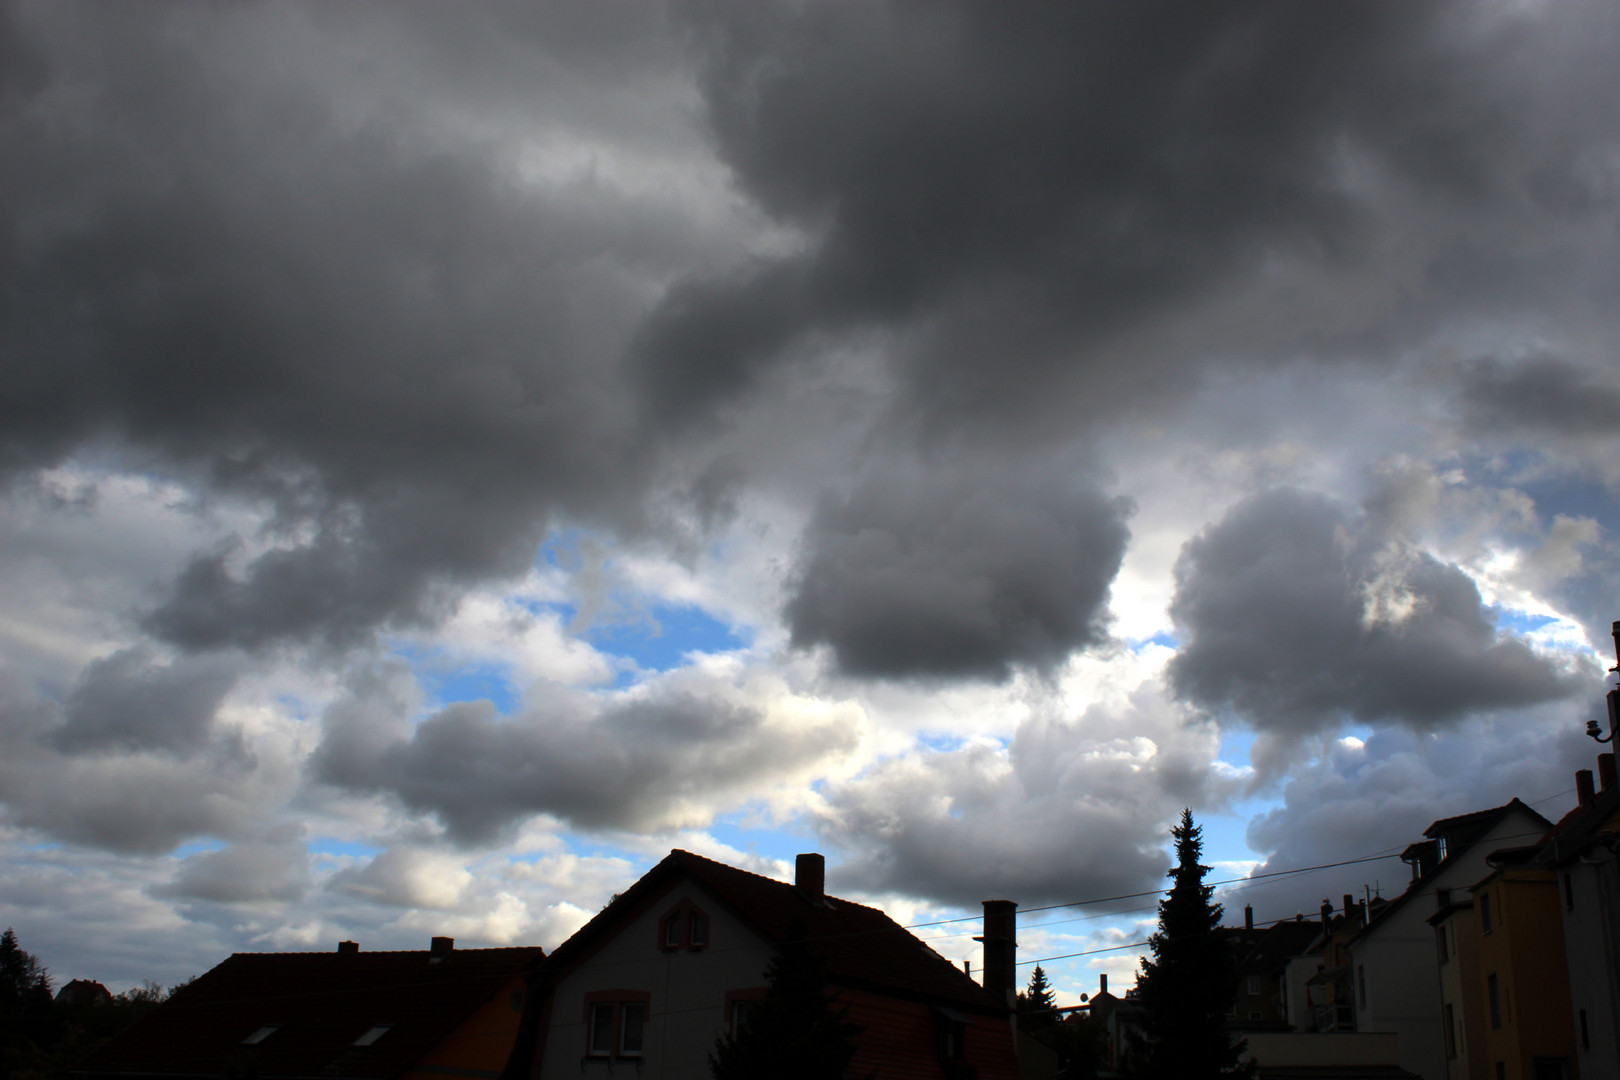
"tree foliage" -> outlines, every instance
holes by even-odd
[[[802,925],[794,928],[766,968],[767,990],[763,998],[749,1004],[747,1018],[738,1031],[721,1036],[709,1058],[711,1075],[717,1080],[826,1080],[846,1076],[855,1051],[853,1039],[862,1031],[830,997],[821,966],[808,947]]]
[[[1047,1034],[1057,1025],[1059,1018],[1055,1011],[1056,998],[1043,967],[1036,965],[1025,990],[1018,993],[1016,1003],[1019,1027],[1026,1032],[1038,1035]]]
[[[1227,938],[1217,931],[1223,914],[1221,905],[1210,902],[1214,889],[1202,883],[1208,867],[1201,864],[1201,830],[1186,809],[1179,825],[1172,830],[1178,862],[1167,874],[1173,884],[1159,905],[1159,929],[1149,940],[1151,959],[1143,959],[1135,993],[1144,1010],[1145,1075],[1155,1080],[1214,1080],[1219,1077],[1252,1078],[1254,1066],[1237,1064],[1247,1046],[1241,1040],[1234,1042],[1224,1024],[1236,996],[1236,961]]]

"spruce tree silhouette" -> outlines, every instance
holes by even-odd
[[[1145,1075],[1153,1080],[1215,1080],[1219,1078],[1253,1078],[1254,1064],[1237,1064],[1247,1046],[1243,1040],[1233,1041],[1223,1022],[1236,997],[1236,962],[1227,938],[1216,930],[1222,919],[1222,906],[1211,902],[1213,888],[1202,883],[1208,867],[1201,864],[1201,828],[1195,824],[1189,808],[1173,831],[1177,865],[1167,874],[1174,882],[1159,906],[1159,930],[1148,940],[1153,959],[1144,959],[1135,992],[1144,1010],[1142,1048],[1146,1056]]]
[[[750,1004],[745,1022],[735,1031],[721,1036],[708,1059],[713,1080],[833,1080],[846,1076],[855,1051],[852,1039],[864,1029],[848,1020],[846,1012],[829,998],[821,965],[808,946],[804,924],[794,924],[765,970],[769,988],[763,998]]]

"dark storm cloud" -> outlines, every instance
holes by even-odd
[[[1433,278],[1427,312],[1401,297],[1343,332],[1369,341],[1448,307],[1533,303],[1538,273],[1515,274],[1521,255],[1542,268],[1548,254],[1481,242],[1482,231],[1605,213],[1601,131],[1612,129],[1613,80],[1581,86],[1577,72],[1604,67],[1554,61],[1558,53],[1599,55],[1615,34],[1612,13],[1595,4],[1572,14],[1582,33],[1498,14],[1392,3],[1093,6],[697,4],[708,115],[721,153],[759,204],[809,238],[795,253],[675,290],[645,329],[639,352],[656,410],[685,417],[749,384],[754,372],[806,333],[880,323],[921,329],[909,395],[952,416],[995,414],[1004,401],[1105,415],[1120,397],[1164,396],[1172,377],[1152,355],[1111,356],[1107,343],[1245,280],[1276,256],[1331,273],[1371,269],[1398,233],[1412,275]],[[1222,355],[1266,339],[1290,355],[1323,333],[1278,309],[1203,327],[1193,353]],[[1525,197],[1525,191],[1561,191],[1560,180],[1592,199]],[[1449,239],[1435,221],[1461,212],[1470,224]],[[1435,208],[1408,221],[1399,206]]]
[[[1505,434],[1530,434],[1610,441],[1616,436],[1615,418],[1620,415],[1620,386],[1609,369],[1599,373],[1560,356],[1541,355],[1516,364],[1497,359],[1485,359],[1466,368],[1460,396],[1464,423],[1471,436],[1488,438]]]
[[[654,830],[708,821],[720,804],[766,793],[785,775],[814,772],[820,764],[855,751],[861,735],[852,717],[838,714],[795,718],[775,717],[699,677],[679,677],[640,696],[601,707],[569,700],[510,719],[499,718],[488,702],[453,704],[408,730],[388,678],[363,678],[327,712],[325,736],[311,763],[314,778],[351,791],[389,794],[414,811],[437,815],[457,842],[487,841],[511,824],[540,813],[566,819],[578,828]]]
[[[318,638],[345,644],[379,623],[434,615],[447,593],[485,576],[522,571],[554,511],[630,522],[645,459],[631,453],[633,425],[617,398],[612,360],[649,284],[697,249],[694,231],[664,208],[594,178],[521,182],[520,142],[481,133],[454,112],[513,122],[538,97],[565,134],[537,125],[532,133],[567,142],[570,123],[611,129],[635,91],[590,100],[591,60],[634,45],[584,18],[526,16],[493,8],[464,19],[351,9],[167,7],[158,12],[40,5],[7,8],[8,67],[0,118],[6,215],[0,250],[0,350],[9,360],[0,393],[0,470],[14,473],[53,463],[93,442],[133,448],[136,465],[171,470],[195,489],[243,495],[268,509],[273,550],[228,567],[224,556],[203,551],[146,624],[155,634],[192,649]],[[392,44],[359,69],[336,57],[385,42]],[[636,54],[645,73],[668,62],[651,46]],[[547,50],[580,47],[574,71]]]
[[[846,496],[824,498],[805,533],[802,561],[786,611],[795,646],[829,645],[846,674],[883,677],[972,676],[1005,679],[1016,664],[1049,669],[1075,649],[1103,640],[1109,584],[1118,570],[1129,533],[1124,521],[1130,503],[1041,474],[999,473],[964,466],[917,476],[888,475],[867,480]]]
[[[1264,733],[1286,738],[1330,729],[1346,718],[1367,723],[1397,722],[1428,731],[1477,711],[1524,706],[1568,696],[1586,683],[1511,636],[1500,635],[1472,580],[1458,568],[1379,536],[1375,521],[1323,496],[1285,489],[1251,497],[1185,545],[1176,568],[1177,589],[1170,611],[1186,640],[1168,668],[1178,694],[1208,709],[1230,713]]]
[[[951,751],[923,751],[887,760],[857,779],[826,786],[827,808],[819,827],[821,836],[846,854],[837,874],[841,886],[879,893],[894,892],[970,907],[990,896],[1012,896],[1024,904],[1065,902],[1155,889],[1163,878],[1167,824],[1185,805],[1206,805],[1223,797],[1222,782],[1207,768],[1217,743],[1213,729],[1186,728],[1178,711],[1151,685],[1120,707],[1094,706],[1075,719],[1032,718],[1022,723],[1006,749],[980,740]]]
[[[65,723],[55,732],[54,743],[65,752],[157,749],[183,755],[200,750],[210,737],[212,721],[224,697],[234,685],[241,666],[239,662],[216,657],[177,660],[166,665],[155,664],[151,650],[137,646],[89,664],[67,702]]]

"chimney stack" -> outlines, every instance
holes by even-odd
[[[1598,758],[1598,774],[1600,785],[1600,790],[1607,791],[1616,783],[1616,762],[1614,752],[1600,754]]]
[[[454,939],[446,936],[433,936],[430,942],[430,960],[438,961],[447,957],[452,953],[454,945]]]
[[[358,942],[350,940],[345,940],[338,943],[337,951],[339,955],[357,954],[359,950]]]
[[[1101,973],[1100,978],[1100,985],[1099,996],[1108,995],[1108,977],[1106,973]]]
[[[1244,909],[1245,923],[1246,930],[1252,931],[1254,928],[1253,912],[1252,905],[1246,904]]]
[[[795,875],[795,885],[798,890],[813,902],[820,902],[824,899],[825,867],[825,859],[821,853],[803,853],[796,856]]]
[[[1343,894],[1343,911],[1348,925],[1354,925],[1355,911],[1354,898],[1352,894]]]
[[[1578,770],[1575,775],[1579,806],[1586,807],[1591,805],[1595,798],[1593,775],[1592,770]]]
[[[977,939],[983,943],[983,985],[996,1001],[1012,1005],[1015,999],[1016,903],[1009,900],[985,900],[983,904],[983,935]]]
[[[1333,914],[1333,909],[1330,901],[1324,898],[1320,910],[1320,916],[1322,921],[1324,934],[1331,931],[1331,921]]]

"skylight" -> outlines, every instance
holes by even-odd
[[[372,1045],[390,1030],[394,1025],[390,1023],[381,1023],[373,1026],[360,1036],[352,1045],[359,1047]]]
[[[247,1045],[259,1044],[283,1026],[279,1023],[270,1023],[261,1027],[242,1040],[242,1044]]]

